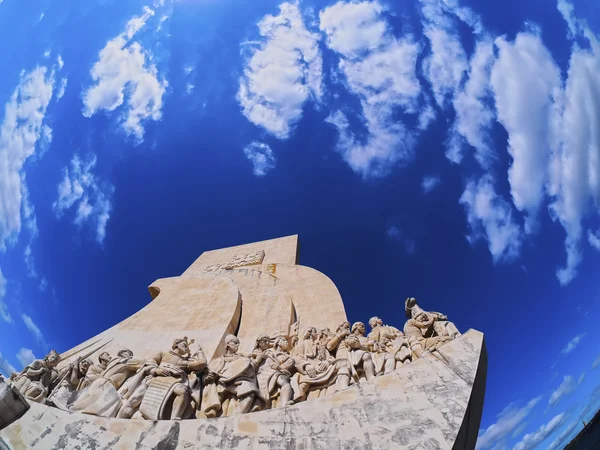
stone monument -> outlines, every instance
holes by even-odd
[[[153,301],[129,318],[61,355],[54,351],[11,377],[10,398],[22,399],[20,411],[7,411],[6,401],[0,398],[0,442],[12,449],[218,449],[342,449],[474,449],[484,400],[487,357],[482,333],[471,329],[462,335],[443,313],[424,311],[414,298],[398,301],[398,316],[386,320],[399,323],[403,308],[407,319],[402,331],[374,316],[367,322],[348,323],[341,296],[333,282],[321,272],[298,264],[298,239],[297,235],[205,252],[181,276],[159,279],[148,287]]]

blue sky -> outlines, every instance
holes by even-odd
[[[484,1],[433,0],[341,2],[308,1],[296,2],[191,0],[65,2],[0,0],[0,59],[0,222],[0,368],[5,374],[54,348],[62,352],[132,314],[149,301],[146,286],[157,278],[178,275],[204,250],[299,233],[302,263],[330,275],[340,290],[351,322],[378,315],[398,327],[404,323],[403,298],[415,295],[425,308],[445,312],[463,331],[473,327],[485,332],[489,358],[486,398],[478,448],[561,448],[600,407],[598,332],[600,289],[597,274],[600,258],[600,78],[600,6],[590,1]]]

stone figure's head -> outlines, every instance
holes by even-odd
[[[362,336],[364,336],[366,332],[366,330],[365,326],[363,322],[355,322],[352,326],[352,330],[351,328],[352,333],[358,334]]]
[[[91,364],[91,362],[89,359],[85,358],[86,359],[79,359],[77,364],[80,374],[85,375],[88,371],[89,368]]]
[[[60,361],[60,355],[55,350],[51,350],[46,356],[44,359],[45,362],[47,367],[53,368],[57,366]]]
[[[226,350],[230,350],[232,353],[236,353],[238,351],[240,342],[239,339],[234,335],[230,334],[226,336],[225,341]]]
[[[374,328],[376,326],[381,326],[383,323],[381,319],[376,316],[374,316],[369,320],[369,324],[371,328]]]
[[[172,344],[172,350],[174,351],[181,356],[189,355],[190,354],[190,350],[189,345],[190,343],[186,337],[183,338],[179,338],[175,339],[174,340]]]
[[[275,339],[274,343],[274,347],[283,351],[287,351],[289,347],[289,343],[287,337],[285,336],[280,336]]]
[[[103,352],[98,356],[98,360],[101,365],[104,365],[109,363],[112,358],[108,352]]]
[[[415,298],[407,298],[405,301],[405,313],[407,318],[411,318],[412,316],[412,311],[413,307],[417,305],[417,302]]]
[[[351,327],[351,324],[347,321],[343,321],[338,327],[336,331],[336,332],[345,331],[350,331]]]
[[[120,350],[117,354],[118,357],[129,359],[133,358],[133,352],[129,349],[125,349],[127,348]]]
[[[317,331],[315,327],[308,327],[305,331],[304,335],[304,339],[306,340],[308,339],[312,339],[313,341],[317,339],[318,335]]]
[[[265,334],[261,334],[256,340],[255,347],[263,351],[267,349],[271,346],[271,340],[269,336]]]

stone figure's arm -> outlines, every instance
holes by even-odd
[[[343,338],[341,335],[335,334],[332,338],[327,341],[326,348],[330,352],[335,350],[336,349]]]
[[[203,352],[198,352],[188,363],[186,371],[199,372],[204,370],[207,366],[207,360]]]
[[[41,360],[34,360],[32,363],[24,367],[24,368],[20,373],[20,375],[24,375],[30,377],[32,377],[40,375],[46,370],[44,366],[43,365]]]
[[[433,317],[429,316],[429,318],[427,322],[422,322],[415,320],[413,320],[413,324],[417,327],[422,329],[426,329],[430,327],[433,323]]]
[[[285,361],[280,364],[280,368],[284,370],[290,371],[294,368],[296,364],[294,358],[293,359],[290,355]]]

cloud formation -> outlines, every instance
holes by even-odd
[[[37,359],[32,350],[27,348],[21,348],[17,354],[17,358],[23,367],[26,366],[32,362],[36,359]]]
[[[15,367],[2,356],[2,353],[0,353],[0,372],[2,372],[6,377],[10,377],[11,373],[16,372],[16,371]]]
[[[521,231],[513,216],[510,204],[500,197],[496,192],[494,186],[494,181],[491,175],[486,175],[478,181],[469,181],[459,201],[465,209],[471,234],[467,239],[472,243],[484,238],[488,243],[490,252],[495,262],[510,261],[518,256],[521,245]]]
[[[15,241],[21,229],[21,215],[24,195],[23,168],[26,161],[35,154],[36,145],[43,135],[48,136],[49,127],[44,128],[44,121],[47,107],[52,98],[54,83],[54,74],[45,67],[37,67],[31,71],[22,73],[19,84],[13,93],[9,101],[5,106],[4,117],[0,130],[0,199],[0,250],[6,250],[6,243]]]
[[[40,345],[45,345],[45,342],[43,334],[38,326],[34,322],[30,316],[22,313],[22,319],[25,325],[29,331]]]
[[[301,118],[305,102],[310,98],[319,101],[322,94],[322,59],[318,46],[319,35],[308,31],[297,3],[281,3],[279,15],[267,15],[258,24],[259,32],[264,40],[257,42],[245,42],[243,46],[252,50],[246,61],[243,75],[240,79],[237,97],[243,113],[250,122],[264,129],[275,137],[282,139],[289,137],[295,123]]]
[[[3,300],[6,293],[6,281],[4,277],[0,267],[0,316],[5,322],[12,323],[12,318],[8,311],[7,305]]]
[[[248,145],[244,149],[244,153],[248,160],[252,162],[253,166],[253,171],[256,176],[263,176],[275,167],[275,158],[270,147],[266,144],[255,141]]]
[[[79,156],[75,154],[69,166],[64,169],[64,178],[58,186],[58,199],[52,204],[57,217],[62,217],[65,211],[75,206],[76,208],[74,223],[79,226],[85,223],[92,224],[95,228],[95,236],[98,243],[103,243],[106,233],[106,229],[112,207],[110,197],[113,191],[113,186],[102,186],[98,178],[92,171],[96,164],[96,156],[92,155],[87,161],[81,160]]]
[[[525,406],[519,407],[514,403],[509,404],[497,417],[497,421],[484,430],[480,432],[475,449],[490,449],[501,442],[508,436],[524,421],[531,411],[540,401],[542,397],[538,397],[529,401]]]
[[[428,193],[435,189],[436,187],[440,185],[441,181],[440,177],[438,176],[429,175],[424,177],[421,184],[422,190],[424,193]]]
[[[563,380],[559,386],[552,394],[549,399],[548,405],[552,406],[559,402],[561,398],[571,393],[575,389],[576,385],[574,378],[570,375],[566,375],[568,376],[564,376]]]
[[[565,347],[561,350],[561,354],[568,354],[574,350],[586,334],[587,333],[580,333],[570,340]]]
[[[337,129],[339,136],[337,148],[353,170],[365,177],[384,176],[398,163],[408,161],[412,156],[416,138],[415,132],[407,128],[397,117],[398,113],[419,114],[417,101],[422,91],[416,76],[416,65],[419,48],[410,35],[398,40],[392,33],[382,13],[384,9],[377,1],[350,3],[339,2],[320,12],[320,30],[325,33],[328,47],[340,56],[339,68],[347,88],[360,100],[362,115],[361,119],[367,136],[361,139],[352,129],[346,113],[340,110],[332,112],[326,121]]]
[[[515,445],[514,450],[529,450],[534,448],[542,442],[559,427],[563,424],[566,417],[565,413],[562,413],[555,416],[547,423],[541,426],[538,430],[533,433],[529,433],[524,436],[520,442]]]
[[[126,134],[132,137],[136,143],[142,142],[145,133],[143,122],[150,120],[157,121],[161,119],[162,99],[168,84],[165,78],[159,78],[156,66],[153,62],[153,55],[142,47],[140,43],[132,41],[135,35],[155,13],[152,9],[145,7],[143,16],[134,17],[127,23],[125,31],[109,41],[99,54],[99,58],[92,68],[90,74],[95,84],[89,87],[83,94],[83,100],[84,106],[83,115],[88,118],[102,110],[109,112],[114,111],[125,103],[126,109],[120,120],[121,126]]]

